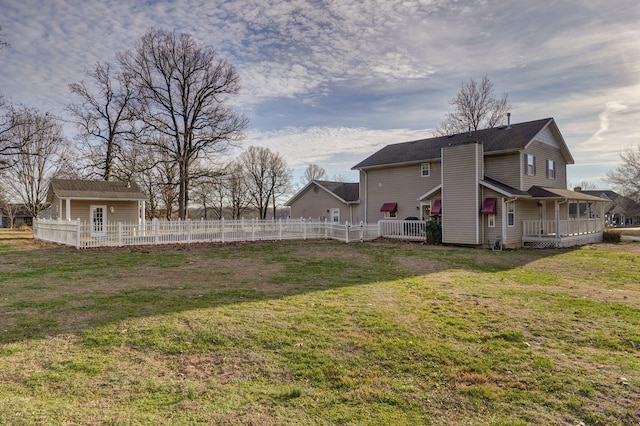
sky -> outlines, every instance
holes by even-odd
[[[0,52],[0,93],[12,101],[68,118],[66,107],[77,100],[68,90],[68,83],[87,81],[86,73],[97,61],[116,63],[115,54],[131,49],[148,28],[191,33],[203,45],[215,48],[219,56],[234,65],[242,77],[242,91],[232,102],[250,121],[243,147],[264,146],[282,155],[298,180],[310,162],[322,166],[332,178],[356,182],[359,176],[351,167],[387,144],[428,138],[453,108],[449,103],[464,82],[488,76],[498,97],[506,93],[511,104],[512,124],[553,116],[576,162],[568,167],[569,184],[590,181],[602,189],[609,186],[601,179],[620,162],[620,151],[640,141],[640,3],[636,0],[542,0],[538,1],[440,0],[178,0],[174,1],[68,0],[0,0],[1,39],[12,45]],[[64,126],[69,139],[75,135],[73,126]]]

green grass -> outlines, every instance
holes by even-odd
[[[640,423],[637,396],[640,392],[640,244],[594,245],[572,250],[495,251],[379,242],[349,245],[325,241],[150,247],[78,251],[33,241],[23,233],[0,231],[0,424],[249,424],[272,425],[305,424],[351,424],[568,425],[623,425]]]

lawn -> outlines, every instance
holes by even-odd
[[[28,233],[0,230],[0,424],[22,425],[122,424],[321,425],[430,425],[638,425],[640,419],[640,243],[590,245],[572,250],[525,250],[494,252],[488,250],[378,242],[348,245],[331,241],[270,242],[224,245],[206,244],[79,251],[31,240]]]

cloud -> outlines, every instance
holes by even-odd
[[[515,122],[555,116],[578,164],[572,168],[597,173],[617,161],[617,153],[625,146],[640,139],[640,29],[640,11],[635,0],[609,0],[538,2],[496,4],[485,0],[363,0],[359,1],[305,0],[148,0],[140,3],[121,0],[34,0],[18,1],[0,0],[0,24],[11,48],[1,51],[0,91],[14,100],[62,115],[64,106],[72,101],[66,84],[84,79],[84,73],[97,61],[114,61],[114,53],[130,49],[149,27],[190,32],[203,44],[214,46],[222,57],[234,64],[242,75],[243,94],[234,102],[253,117],[249,143],[263,143],[286,154],[288,162],[297,167],[312,162],[327,162],[337,169],[350,166],[386,143],[422,138],[432,134],[422,129],[437,126],[450,106],[446,102],[457,92],[460,82],[487,74],[495,84],[496,93],[508,92]]]
[[[388,144],[425,138],[431,136],[431,130],[425,129],[418,130],[404,129],[373,130],[364,128],[328,127],[316,127],[304,128],[288,127],[277,131],[261,132],[250,132],[244,146],[262,146],[281,154],[288,164],[298,173],[302,173],[308,164],[317,164],[325,168],[331,174],[349,175],[351,167],[361,160]]]

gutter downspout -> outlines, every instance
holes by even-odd
[[[364,174],[364,223],[368,223],[368,175],[367,171],[363,170],[362,171]]]

